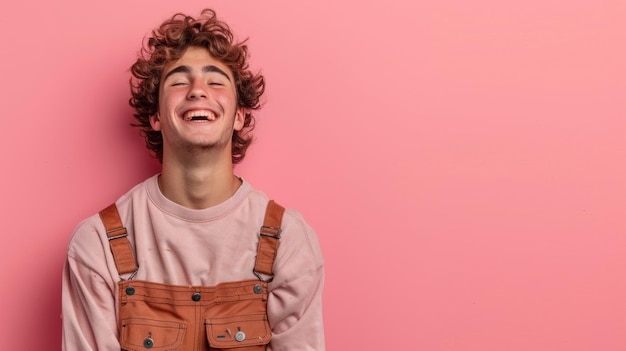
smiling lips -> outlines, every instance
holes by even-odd
[[[183,117],[185,121],[213,121],[217,118],[216,117],[214,113],[208,110],[193,110],[185,113]]]

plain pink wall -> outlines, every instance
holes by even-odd
[[[267,80],[266,105],[258,115],[257,141],[237,172],[284,204],[299,209],[318,232],[327,263],[325,311],[328,350],[626,350],[626,184],[626,82],[625,61],[626,6],[624,1],[489,0],[359,1],[215,1],[111,0],[104,2],[59,0],[38,2],[21,1],[3,2],[1,76],[2,121],[0,186],[3,239],[0,260],[2,279],[0,350],[52,350],[60,348],[60,281],[65,248],[74,226],[159,169],[129,125],[127,74],[145,33],[176,10],[198,13],[203,6],[213,6],[241,37],[250,37],[253,68],[263,70]]]

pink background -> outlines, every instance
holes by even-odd
[[[250,37],[253,68],[262,70],[268,80],[265,107],[258,115],[257,142],[236,172],[287,206],[299,209],[317,230],[326,259],[325,315],[328,350],[626,350],[626,185],[626,80],[625,63],[626,3],[620,0],[574,1],[539,0],[515,1],[478,0],[370,1],[214,1],[113,0],[105,1],[3,1],[1,78],[2,120],[0,188],[3,238],[0,260],[2,278],[0,350],[52,350],[60,348],[60,281],[65,249],[74,226],[159,169],[130,124],[128,73],[144,35],[176,10],[198,14],[201,7],[213,6],[241,37]]]

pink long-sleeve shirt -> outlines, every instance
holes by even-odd
[[[235,194],[224,202],[208,209],[194,210],[183,207],[165,198],[159,190],[156,175],[136,186],[115,202],[135,253],[139,269],[134,279],[182,286],[212,286],[224,282],[255,279],[253,272],[259,233],[268,200],[265,194],[252,188],[245,180]],[[118,275],[103,225],[97,214],[81,222],[77,227],[69,243],[63,275],[62,293],[63,351],[120,350],[117,316],[117,282],[128,277]],[[283,218],[280,245],[274,265],[275,279],[269,284],[268,317],[272,330],[272,338],[268,350],[276,351],[291,350],[325,350],[322,314],[322,293],[324,277],[324,264],[316,234],[297,211],[288,208]]]

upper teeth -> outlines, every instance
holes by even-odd
[[[193,110],[195,111],[190,111],[186,113],[185,112],[184,118],[186,121],[190,121],[195,117],[203,117],[209,120],[215,120],[215,116],[212,112],[205,110]]]

